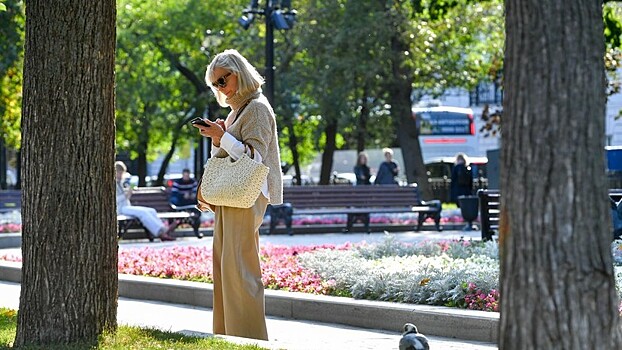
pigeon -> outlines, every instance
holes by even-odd
[[[428,339],[424,335],[419,333],[416,326],[410,323],[406,323],[403,328],[402,338],[400,339],[399,346],[399,350],[430,350]]]

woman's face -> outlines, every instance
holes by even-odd
[[[231,72],[221,67],[214,68],[213,76],[216,78],[211,82],[218,90],[229,98],[233,96],[237,91],[238,87],[237,76]]]
[[[117,181],[118,181],[122,180],[124,173],[125,172],[121,169],[116,169],[116,177]]]

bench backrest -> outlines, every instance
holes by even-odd
[[[480,208],[480,217],[482,233],[483,238],[485,234],[490,238],[499,228],[500,202],[500,190],[479,190],[478,192]],[[622,201],[622,189],[609,189],[609,197],[616,202]]]
[[[21,210],[21,190],[2,190],[0,193],[0,212],[6,212],[16,210]]]
[[[418,194],[418,190],[416,186],[380,186],[376,185],[360,186],[340,186],[318,185],[316,186],[298,186],[284,187],[284,202],[291,203],[294,208],[361,207],[405,207],[419,205],[420,202]]]
[[[500,194],[499,190],[479,190],[478,192],[480,211],[480,219],[482,238],[486,237],[490,239],[499,228],[500,198]]]
[[[164,187],[141,187],[133,189],[132,195],[130,199],[131,204],[137,206],[144,206],[154,208],[158,212],[169,212],[174,211],[171,207],[169,201],[169,195]]]

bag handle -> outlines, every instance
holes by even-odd
[[[233,125],[235,123],[240,115],[248,105],[251,101],[252,100],[248,100],[237,112],[233,122],[230,124]]]
[[[249,144],[244,143],[245,148],[244,152],[246,153],[246,149],[248,148],[251,152],[251,156],[250,154],[251,159],[254,159],[254,148]]]

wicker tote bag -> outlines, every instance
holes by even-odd
[[[210,158],[205,166],[199,189],[202,201],[217,206],[223,206],[241,208],[249,208],[253,206],[258,197],[261,192],[261,187],[268,175],[269,168],[263,164],[254,160],[254,147],[245,144],[245,152],[238,160],[234,160],[229,156],[222,158],[218,158],[214,157]],[[246,152],[246,146],[252,152],[250,157]]]

